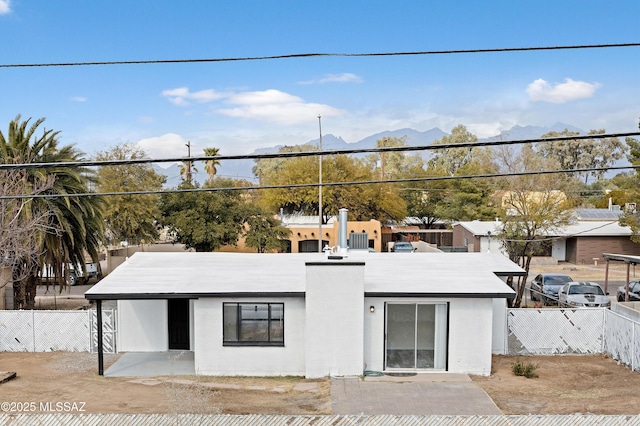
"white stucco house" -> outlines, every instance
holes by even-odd
[[[85,298],[96,301],[99,310],[103,300],[117,300],[118,352],[163,352],[175,350],[192,351],[196,373],[204,375],[250,375],[255,376],[296,375],[309,377],[362,375],[365,370],[389,372],[445,372],[490,375],[492,353],[503,353],[505,348],[506,302],[515,292],[503,282],[507,276],[523,275],[524,271],[499,253],[344,253],[340,254],[140,253],[134,255],[85,293]]]

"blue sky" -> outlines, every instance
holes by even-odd
[[[0,68],[0,129],[5,132],[9,121],[19,114],[26,118],[47,117],[44,127],[59,130],[62,143],[72,143],[89,156],[123,142],[138,143],[155,158],[186,155],[186,141],[193,143],[192,155],[201,155],[204,146],[218,147],[223,155],[250,153],[256,148],[303,143],[318,137],[318,115],[322,115],[322,131],[353,142],[374,133],[407,127],[422,131],[437,127],[447,132],[460,123],[481,137],[492,136],[515,125],[550,126],[559,121],[585,129],[603,128],[610,132],[637,131],[640,108],[640,47],[529,52],[383,57],[340,57],[206,63],[66,67]],[[0,64],[219,58],[282,55],[298,53],[356,53],[424,51],[640,42],[640,1],[428,1],[224,1],[141,1],[118,2],[75,0],[0,0]]]

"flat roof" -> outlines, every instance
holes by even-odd
[[[364,288],[366,296],[415,297],[513,297],[516,293],[498,276],[523,275],[524,270],[501,254],[481,253],[383,253],[351,252],[342,260],[330,259],[322,253],[290,254],[224,253],[196,253],[192,252],[162,253],[137,252],[85,293],[85,297],[92,300],[222,297],[304,297],[306,290],[306,264],[343,263],[364,264]]]
[[[544,235],[570,238],[569,237],[620,236],[630,236],[632,232],[629,227],[621,226],[617,220],[591,220],[587,221],[579,221],[561,228],[555,231],[549,231]],[[498,237],[501,232],[502,222],[494,221],[472,221],[468,222],[459,222],[453,225],[458,225],[463,227],[476,236],[487,236],[487,232],[491,230],[492,236]]]
[[[617,254],[607,253],[603,253],[603,258],[606,260],[622,261],[623,262],[635,265],[640,263],[640,256],[630,255]]]
[[[574,237],[597,236],[631,236],[632,233],[630,227],[621,226],[617,220],[610,220],[608,221],[580,221],[574,224],[569,225],[556,234],[559,236]]]
[[[458,222],[454,224],[454,226],[459,225],[466,229],[470,232],[475,236],[487,236],[488,232],[491,232],[493,236],[496,236],[502,232],[502,221],[481,221],[477,220],[473,221]]]

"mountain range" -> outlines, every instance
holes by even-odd
[[[361,149],[374,148],[378,140],[384,137],[406,137],[406,143],[410,146],[423,146],[430,145],[435,141],[449,134],[436,127],[426,131],[419,131],[408,128],[385,131],[370,135],[356,142],[347,142],[341,137],[330,134],[322,136],[323,151],[350,149]],[[577,127],[562,123],[557,123],[549,127],[539,126],[521,126],[517,125],[494,136],[478,140],[483,141],[520,140],[538,138],[551,131],[561,132],[566,129],[573,132],[586,133]],[[253,175],[252,168],[256,163],[252,160],[231,160],[222,162],[218,169],[219,176],[243,179],[254,182],[257,180]],[[164,168],[154,165],[157,172],[167,177],[166,187],[176,187],[180,181],[179,165],[175,164],[168,168]],[[272,147],[257,149],[251,154],[264,154],[275,153],[284,146],[277,145]],[[203,183],[207,178],[203,165],[195,165],[199,172],[194,175],[198,182]],[[319,138],[299,144],[319,146]]]

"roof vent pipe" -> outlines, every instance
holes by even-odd
[[[348,209],[343,208],[339,210],[339,231],[338,229],[339,237],[338,244],[340,252],[345,252],[348,250],[347,237],[347,223]]]

